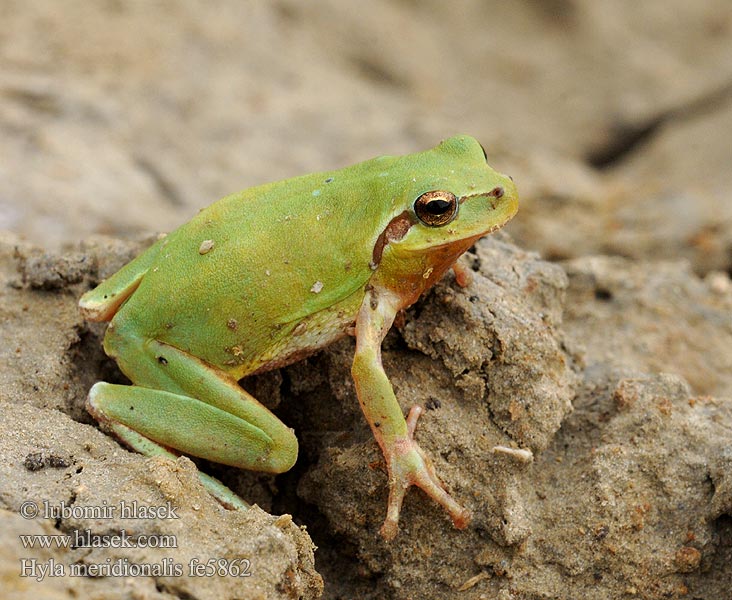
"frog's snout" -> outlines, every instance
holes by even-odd
[[[466,201],[486,201],[490,204],[490,209],[502,217],[501,221],[501,225],[513,217],[518,210],[518,197],[516,188],[511,178],[506,177],[504,181],[487,192],[463,196],[458,200],[461,204]]]
[[[517,213],[519,204],[517,190],[512,178],[506,176],[504,181],[501,186],[497,186],[487,195],[492,198],[494,208],[499,210],[505,214],[506,220],[510,219]]]

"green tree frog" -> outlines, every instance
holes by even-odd
[[[405,418],[382,365],[380,346],[398,311],[411,305],[453,265],[458,284],[467,285],[469,272],[455,264],[459,256],[484,235],[498,229],[516,213],[518,204],[514,181],[488,167],[483,147],[470,136],[455,136],[429,150],[401,157],[382,156],[341,170],[312,174],[252,188],[223,198],[156,243],[79,300],[84,316],[93,321],[110,321],[103,347],[134,385],[96,383],[89,392],[86,408],[100,423],[132,448],[147,455],[173,456],[185,453],[235,467],[273,473],[288,471],[297,459],[298,443],[293,432],[237,383],[242,377],[287,365],[350,333],[356,340],[352,374],[361,408],[384,455],[388,476],[389,499],[381,534],[388,540],[397,534],[399,513],[407,487],[415,484],[446,509],[458,529],[467,526],[471,515],[446,492],[426,455],[413,438],[421,408],[415,405]],[[248,506],[218,480],[201,473],[202,484],[225,506]]]

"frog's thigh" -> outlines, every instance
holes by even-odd
[[[123,341],[118,339],[123,348],[110,344],[113,350],[126,350],[115,354],[123,370],[137,385],[127,386],[97,384],[90,393],[91,412],[102,421],[121,423],[155,441],[183,452],[221,463],[253,470],[278,473],[290,470],[297,457],[297,440],[292,431],[225,373],[174,347],[152,340],[127,339]]]
[[[118,437],[128,445],[137,451],[147,456],[161,456],[175,460],[178,456],[166,448],[119,422],[108,422],[107,427]],[[199,471],[198,476],[205,488],[226,507],[238,509],[249,508],[248,504],[218,480],[204,473]],[[94,394],[98,393],[108,384],[100,383]]]

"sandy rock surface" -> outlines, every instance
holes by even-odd
[[[732,149],[732,6],[725,0],[647,2],[578,0],[495,2],[359,2],[69,2],[2,0],[0,8],[0,395],[4,417],[0,425],[0,575],[8,598],[456,598],[471,600],[729,598],[732,575]],[[94,381],[126,381],[101,348],[104,326],[85,323],[76,309],[77,297],[215,198],[257,183],[425,148],[458,131],[476,136],[487,149],[490,163],[517,180],[521,210],[503,233],[482,241],[461,260],[473,270],[472,286],[461,289],[450,274],[401,318],[383,344],[384,363],[403,408],[425,406],[416,435],[452,494],[474,513],[470,528],[457,532],[443,512],[418,489],[407,493],[397,539],[387,544],[377,534],[387,503],[383,459],[358,408],[350,372],[354,341],[346,339],[298,364],[242,382],[297,433],[301,454],[293,470],[276,478],[200,462],[198,468],[219,478],[258,508],[242,513],[224,510],[201,489],[191,460],[146,459],[102,433],[84,409],[84,397]],[[24,548],[29,535],[95,535],[107,540],[123,531],[136,536],[173,536],[177,548]],[[23,518],[24,506],[111,506],[131,501],[172,508],[177,518],[127,519],[80,514]],[[118,562],[157,565],[158,573],[118,576],[19,576],[23,564],[85,569]],[[162,567],[219,557],[251,560],[251,576],[178,576]]]
[[[199,485],[195,466],[186,457],[173,462],[129,453],[90,424],[81,401],[88,381],[107,359],[98,353],[99,338],[84,324],[75,306],[80,286],[99,270],[94,254],[56,257],[15,246],[3,246],[0,252],[3,282],[2,304],[4,352],[0,374],[4,410],[0,438],[3,535],[7,537],[0,566],[8,597],[21,599],[40,593],[52,598],[78,597],[103,598],[157,597],[236,598],[316,598],[322,590],[322,580],[314,566],[313,546],[309,536],[286,515],[274,517],[257,508],[243,512],[225,510]],[[27,548],[26,535],[69,536],[76,548]],[[212,569],[219,569],[218,559],[228,560],[222,576],[188,576],[197,560],[206,565],[213,558]],[[135,503],[164,510],[159,518],[130,509]],[[128,570],[95,575],[93,570],[109,565]],[[44,575],[38,564],[60,569],[56,576]],[[131,568],[157,568],[151,576],[136,574]],[[121,535],[132,537],[131,546],[116,547]],[[154,539],[141,548],[136,540],[141,536]],[[90,569],[88,577],[83,570],[72,576],[71,568]],[[109,507],[109,512],[94,513],[95,507]],[[133,246],[116,257],[125,260]]]

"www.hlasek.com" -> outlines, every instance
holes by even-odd
[[[55,548],[60,549],[93,548],[178,548],[176,536],[171,534],[157,535],[129,535],[125,529],[121,529],[119,533],[109,534],[94,534],[88,529],[83,530],[74,530],[72,534],[63,534],[49,535],[45,534],[19,535],[20,541],[24,548]]]

